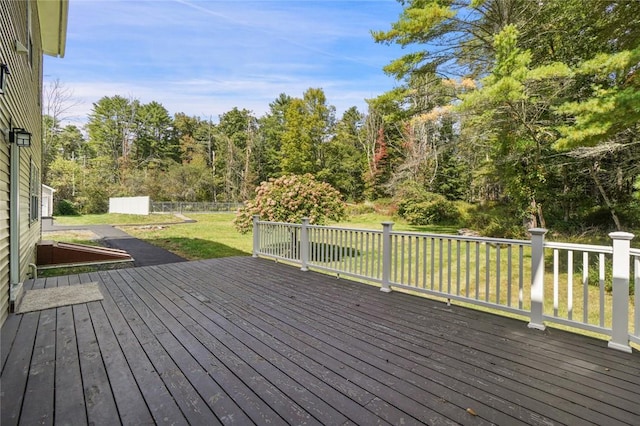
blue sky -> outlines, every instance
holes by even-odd
[[[382,67],[405,52],[397,47],[374,43],[369,30],[387,30],[403,10],[396,0],[252,1],[181,0],[125,1],[70,0],[66,53],[63,59],[46,57],[44,65],[45,83],[58,78],[78,103],[69,114],[69,121],[83,122],[93,103],[102,97],[118,95],[138,99],[142,102],[159,101],[172,114],[179,112],[216,120],[219,115],[236,107],[251,110],[257,116],[263,115],[281,92],[299,98],[308,87],[324,88],[328,103],[335,106],[339,115],[353,105],[366,112],[365,98],[373,98],[393,88],[396,82],[382,71]]]

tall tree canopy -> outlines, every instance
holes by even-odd
[[[632,183],[639,170],[625,161],[616,166],[614,160],[624,152],[638,163],[638,124],[640,120],[640,96],[638,70],[640,63],[640,2],[623,2],[603,0],[548,0],[541,2],[522,0],[403,0],[404,11],[388,31],[373,31],[373,38],[380,43],[395,43],[409,49],[409,53],[391,62],[384,70],[402,82],[402,86],[385,96],[399,100],[398,104],[408,115],[410,141],[415,141],[415,124],[431,122],[431,127],[441,121],[438,111],[454,105],[453,140],[457,141],[458,160],[463,153],[474,174],[474,194],[493,194],[504,201],[513,203],[530,224],[545,224],[543,205],[552,211],[564,209],[563,217],[570,217],[574,200],[593,196],[593,208],[604,202],[619,228],[616,204],[627,202],[633,190]],[[411,170],[410,159],[423,158],[422,168],[433,169],[426,154],[410,155],[416,144],[405,144],[404,159],[398,170]],[[585,175],[592,179],[592,186],[573,185],[577,177]],[[443,84],[456,90],[442,91]]]

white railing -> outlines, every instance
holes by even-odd
[[[529,327],[543,330],[546,323],[554,323],[603,334],[610,337],[609,347],[631,352],[630,341],[640,345],[640,296],[629,297],[629,284],[640,285],[640,250],[630,248],[631,233],[611,233],[612,246],[603,246],[563,243],[545,241],[546,229],[531,229],[531,240],[519,240],[393,231],[393,223],[382,223],[382,231],[310,225],[307,218],[300,224],[292,224],[260,221],[254,216],[253,232],[253,255],[276,259],[300,265],[302,270],[314,269],[379,284],[382,291],[389,292],[392,287],[476,305],[521,315],[529,318]]]

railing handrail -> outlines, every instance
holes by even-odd
[[[383,230],[334,226],[311,225],[306,217],[301,224],[260,220],[254,215],[254,254],[299,264],[304,271],[310,268],[356,278],[380,285],[383,292],[395,287],[444,298],[529,316],[529,327],[544,330],[546,321],[601,333],[610,336],[609,347],[626,352],[631,351],[630,342],[640,344],[640,297],[637,290],[631,306],[635,312],[631,313],[629,305],[630,274],[636,288],[640,287],[640,249],[629,248],[633,234],[618,231],[610,234],[612,245],[580,244],[545,240],[546,229],[536,228],[529,230],[532,239],[525,240],[403,231],[393,231],[393,222],[383,222]],[[553,283],[544,270],[551,264]],[[606,297],[605,285],[611,286],[611,295]],[[552,294],[545,296],[545,287],[551,286]],[[552,259],[544,254],[549,249],[554,251]]]
[[[560,249],[576,251],[585,252],[589,252],[609,254],[613,254],[613,248],[610,246],[573,243],[557,242],[545,241],[544,247],[552,249]]]
[[[531,240],[521,240],[500,238],[488,237],[484,237],[463,235],[428,233],[423,233],[411,231],[392,231],[391,234],[394,235],[419,236],[430,238],[455,240],[460,241],[466,241],[496,244],[505,244],[529,246],[531,245]]]
[[[260,221],[257,223],[267,225],[276,225],[285,226],[293,228],[301,228],[303,224],[298,224],[282,222],[268,221]]]
[[[382,230],[374,230],[366,228],[353,228],[337,226],[328,226],[313,224],[309,224],[308,227],[310,229],[329,229],[342,231],[353,232],[365,232],[377,234],[382,234]]]

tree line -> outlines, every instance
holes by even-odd
[[[170,113],[158,102],[143,103],[120,96],[104,97],[95,103],[84,129],[61,125],[56,113],[45,114],[45,182],[58,190],[57,196],[88,212],[104,210],[109,196],[149,195],[155,200],[196,201],[247,201],[261,182],[288,174],[308,174],[335,187],[347,201],[385,199],[426,201],[436,194],[450,200],[504,208],[505,219],[525,226],[580,227],[610,223],[619,229],[640,225],[640,208],[637,194],[640,189],[640,2],[597,0],[448,0],[403,0],[404,11],[387,30],[372,30],[373,42],[404,45],[410,52],[385,66],[385,72],[397,80],[397,88],[368,100],[366,113],[352,106],[339,117],[321,88],[309,88],[300,98],[281,93],[261,118],[246,109],[234,108],[213,120]]]

